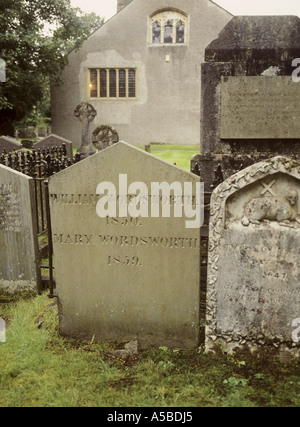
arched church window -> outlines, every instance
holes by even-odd
[[[185,39],[185,27],[182,21],[179,21],[176,26],[176,43],[184,43]]]
[[[158,21],[155,21],[152,25],[152,43],[156,44],[161,43],[161,27]]]
[[[151,44],[155,45],[172,44],[187,44],[188,21],[188,17],[185,13],[175,10],[165,10],[153,14],[150,18],[150,28],[151,34],[150,36]]]
[[[165,24],[164,31],[164,43],[173,43],[173,22],[174,21],[170,20]]]

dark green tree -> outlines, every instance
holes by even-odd
[[[103,19],[95,14],[85,14],[80,9],[71,7],[70,0],[0,0],[0,56],[6,63],[6,83],[0,82],[0,134],[13,134],[13,121],[22,119],[31,113],[34,107],[42,102],[46,85],[50,82],[61,82],[61,72],[67,63],[69,50],[78,49],[91,33],[102,25]]]

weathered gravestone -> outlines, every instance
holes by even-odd
[[[82,128],[81,145],[77,152],[82,160],[96,153],[91,140],[90,139],[90,123],[96,118],[97,112],[94,107],[90,104],[86,102],[83,102],[75,108],[74,113],[75,117],[82,123]]]
[[[57,288],[59,300],[61,334],[85,339],[112,340],[122,341],[137,339],[141,348],[147,348],[153,346],[196,347],[199,340],[199,297],[200,279],[199,228],[187,228],[186,217],[174,217],[174,202],[179,210],[184,198],[176,194],[159,195],[149,190],[149,197],[142,197],[138,209],[142,209],[143,217],[136,217],[129,207],[134,200],[129,194],[139,194],[132,183],[141,182],[148,192],[152,182],[184,183],[189,182],[193,190],[185,200],[191,210],[196,202],[196,186],[200,186],[200,178],[160,160],[149,154],[125,143],[120,142],[51,177],[49,185]],[[95,192],[103,182],[109,182],[108,200],[119,205],[112,217],[99,218],[96,210],[104,197]],[[164,208],[171,199],[171,217],[144,217],[156,199]],[[118,212],[124,202],[129,204],[127,213]],[[127,184],[130,191],[126,197]]]
[[[205,50],[205,61],[202,65],[202,109],[200,153],[192,161],[192,170],[200,171],[207,192],[212,191],[216,178],[215,171],[222,171],[224,180],[248,166],[277,155],[283,155],[296,159],[300,159],[300,132],[299,109],[300,83],[293,82],[292,75],[295,68],[292,64],[294,59],[300,57],[300,19],[295,16],[237,16],[232,19],[221,32],[218,39],[214,40]]]
[[[18,150],[22,149],[24,147],[18,141],[13,138],[4,136],[1,136],[0,139],[0,157],[4,152],[4,150],[8,153]]]
[[[62,147],[64,143],[66,147],[67,155],[68,158],[73,159],[73,147],[72,142],[66,139],[54,134],[52,134],[33,145],[35,149],[41,148],[40,149],[52,147]]]
[[[293,340],[293,324],[300,316],[300,163],[290,159],[279,156],[254,165],[234,175],[216,188],[212,196],[211,205],[208,270],[206,347],[210,351],[216,344],[230,352],[238,348],[248,348],[252,351],[262,348],[269,350],[270,354],[281,355],[287,352],[299,357],[300,345]]]
[[[100,151],[118,142],[119,142],[119,136],[116,130],[110,126],[108,125],[101,125],[94,130],[92,136],[92,141],[95,147]]]
[[[206,211],[205,224],[201,231],[202,263],[206,265],[209,210],[211,192],[223,181],[244,168],[277,155],[284,155],[296,160],[300,158],[300,131],[299,110],[300,84],[293,81],[292,74],[295,69],[292,65],[294,59],[300,57],[300,19],[295,16],[236,16],[226,25],[216,40],[212,41],[205,51],[205,61],[201,68],[201,106],[201,132],[200,153],[191,160],[191,170],[200,176],[205,184],[206,198]],[[202,271],[205,282],[205,267]]]
[[[0,164],[0,290],[11,293],[29,290],[40,291],[40,276],[37,235],[37,227],[34,212],[35,201],[34,194],[34,186],[33,179]]]

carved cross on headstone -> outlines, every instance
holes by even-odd
[[[102,150],[118,142],[119,142],[119,136],[116,130],[110,126],[108,125],[103,125],[101,126],[96,128],[93,133],[92,136],[92,142],[97,149],[98,149],[98,151]]]
[[[81,160],[82,159],[86,158],[96,153],[90,140],[90,136],[89,127],[90,123],[93,121],[97,114],[97,112],[92,105],[86,102],[83,102],[77,106],[74,112],[75,117],[77,117],[82,123],[82,137],[81,146],[77,152],[80,156]]]
[[[264,182],[261,182],[261,183],[264,188],[265,189],[261,192],[261,196],[265,195],[266,193],[270,193],[271,195],[275,197],[275,194],[272,188],[276,182],[276,180],[273,180],[272,182],[268,184]]]

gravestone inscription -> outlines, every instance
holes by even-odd
[[[284,157],[277,157],[256,164],[234,175],[216,188],[212,195],[211,204],[208,269],[207,312],[206,345],[207,349],[213,349],[216,344],[223,346],[230,352],[238,348],[248,348],[252,351],[262,347],[266,348],[273,354],[291,353],[299,358],[300,346],[292,340],[292,323],[300,314],[300,163]]]
[[[205,62],[201,66],[202,82],[202,109],[200,153],[191,162],[192,170],[200,170],[207,192],[211,192],[215,185],[215,170],[221,165],[225,179],[246,167],[277,155],[283,155],[297,160],[300,156],[299,119],[299,108],[300,84],[293,81],[292,74],[295,69],[292,65],[294,59],[300,57],[300,19],[296,16],[235,16],[224,28],[217,39],[211,42],[205,51]]]
[[[79,338],[118,341],[138,340],[140,348],[148,348],[152,346],[193,347],[198,346],[199,334],[200,242],[200,228],[187,228],[185,218],[175,216],[174,203],[178,207],[182,206],[183,198],[179,195],[175,203],[173,191],[164,198],[159,194],[151,193],[150,186],[151,182],[189,182],[193,188],[189,198],[190,208],[196,204],[196,187],[201,183],[199,178],[128,144],[121,142],[109,147],[50,178],[50,197],[57,289],[59,298],[60,328],[62,334]],[[160,211],[172,198],[171,217],[156,217],[146,216],[154,200],[158,196]],[[149,189],[148,195],[136,202],[135,189],[138,181],[145,189]],[[100,208],[113,210],[116,202],[118,206],[112,215],[99,216]],[[100,185],[107,183],[106,196],[100,196]],[[143,212],[143,216],[135,214],[131,209]],[[128,210],[124,212],[124,204],[128,203]]]
[[[300,123],[298,119],[300,112],[298,100],[300,96],[300,85],[293,82],[291,76],[269,76],[264,78],[256,76],[250,77],[231,76],[227,77],[222,77],[221,88],[221,128],[220,133],[222,139],[239,139],[243,140],[252,139],[295,139],[299,138],[300,132]]]
[[[0,290],[11,293],[27,290],[39,291],[41,282],[40,274],[37,235],[37,226],[34,214],[34,188],[32,179],[22,174],[0,164]]]

